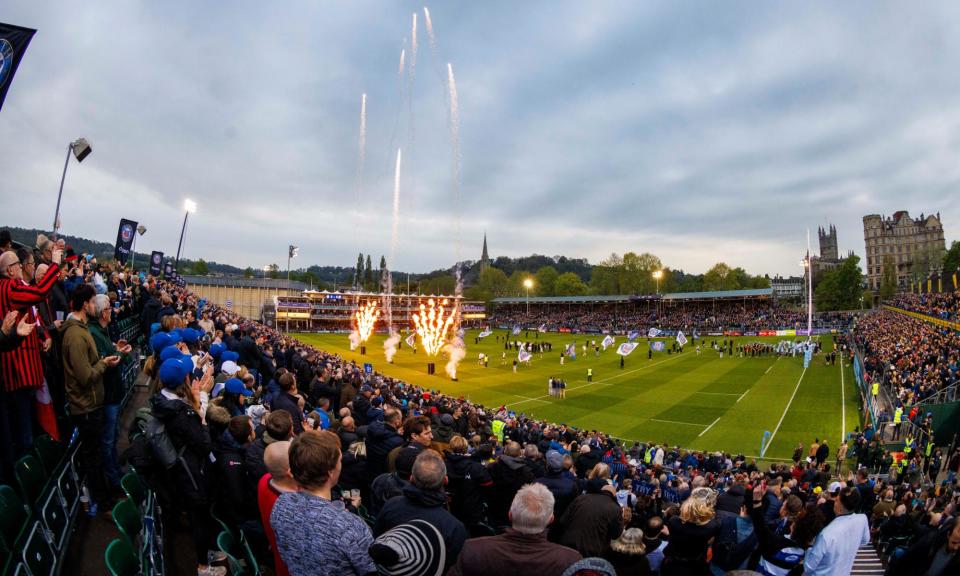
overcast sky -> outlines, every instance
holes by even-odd
[[[841,248],[863,254],[862,215],[907,209],[913,215],[940,211],[949,243],[960,228],[960,2],[803,2],[781,7],[765,2],[437,2],[428,4],[437,43],[432,47],[425,30],[423,3],[404,1],[83,1],[3,0],[0,21],[38,29],[0,112],[0,196],[4,225],[50,228],[67,143],[83,135],[94,145],[93,155],[68,170],[62,210],[62,232],[111,242],[121,216],[137,220],[150,229],[137,248],[176,253],[185,197],[198,202],[185,241],[185,256],[255,267],[284,262],[288,243],[301,246],[298,264],[354,265],[357,252],[389,255],[396,148],[403,148],[395,270],[424,271],[479,257],[484,230],[492,256],[538,253],[600,260],[611,252],[652,251],[671,267],[700,273],[719,259],[754,273],[797,274],[808,227],[815,247],[817,225],[836,224]],[[446,63],[452,63],[458,89],[462,167],[460,200],[455,192]],[[360,98],[368,94],[366,156],[361,187],[357,185]],[[412,13],[418,12],[416,68],[411,82]],[[407,68],[398,76],[400,53],[405,46]]]

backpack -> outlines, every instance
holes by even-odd
[[[166,431],[165,426],[161,421],[151,415],[149,419],[145,423],[145,435],[150,454],[156,461],[161,466],[166,469],[170,469],[174,466],[181,455],[177,450]]]

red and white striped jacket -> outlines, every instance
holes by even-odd
[[[38,388],[44,381],[43,366],[40,353],[41,347],[40,336],[35,329],[29,336],[20,340],[20,345],[10,351],[0,352],[0,382],[5,392],[12,392],[22,388]],[[45,275],[34,285],[27,285],[19,279],[0,278],[0,319],[13,310],[22,311],[30,322],[37,322],[33,307],[44,300],[58,279],[59,267],[53,263]]]

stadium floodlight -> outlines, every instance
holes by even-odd
[[[184,204],[185,216],[182,227],[175,263],[175,268],[177,270],[182,248],[184,236],[188,218],[191,213],[195,213],[197,210],[197,204],[193,201],[189,199],[185,199]]]
[[[52,237],[56,241],[60,223],[59,214],[64,183],[71,152],[80,164],[92,151],[92,147],[85,138],[79,138],[69,144],[61,180],[55,212]]]
[[[529,290],[533,287],[534,283],[532,278],[528,278],[524,279],[523,283],[526,293],[526,312],[529,316]]]
[[[659,282],[661,278],[663,275],[663,271],[661,270],[656,270],[652,274],[656,281],[656,293],[659,294]]]

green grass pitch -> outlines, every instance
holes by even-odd
[[[647,357],[648,344],[643,338],[620,370],[616,346],[625,341],[624,337],[597,357],[591,348],[583,355],[581,345],[588,339],[602,340],[602,335],[543,333],[538,338],[553,344],[553,351],[513,370],[516,351],[507,351],[506,363],[501,365],[505,329],[474,344],[478,331],[466,332],[467,356],[460,364],[456,383],[444,374],[445,357],[428,358],[420,348],[415,355],[404,343],[391,364],[386,362],[382,346],[385,336],[378,333],[366,345],[367,355],[350,351],[347,334],[296,334],[297,339],[357,363],[371,362],[375,370],[417,385],[466,398],[492,408],[506,403],[507,408],[553,422],[599,430],[624,440],[657,441],[692,449],[721,450],[758,458],[764,430],[774,434],[764,455],[766,460],[789,459],[798,441],[807,446],[816,438],[829,440],[832,457],[843,435],[859,425],[856,386],[850,364],[826,366],[822,355],[817,355],[805,371],[802,357],[721,357],[706,345],[699,357],[689,343],[682,354],[653,353],[653,359]],[[548,396],[548,379],[553,375],[568,382],[565,400]],[[560,351],[575,340],[578,358],[560,365]],[[739,337],[736,342],[776,341],[781,338]],[[478,353],[490,356],[489,367],[478,366]],[[427,375],[426,363],[436,361],[437,376]],[[535,341],[537,333],[531,331],[512,338]],[[825,350],[831,349],[832,336],[822,336]],[[593,368],[593,383],[587,383],[587,368]],[[724,337],[706,337],[702,342],[721,341]]]

